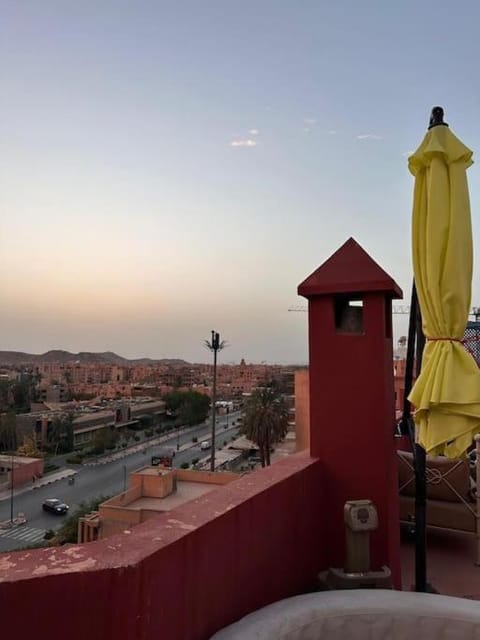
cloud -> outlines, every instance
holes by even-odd
[[[248,139],[237,139],[233,140],[230,142],[230,146],[235,147],[253,147],[257,146],[257,141],[252,139],[246,138]]]
[[[310,117],[306,117],[305,119],[304,117],[304,123],[308,125],[312,125],[316,124],[317,120],[314,118]]]
[[[374,134],[361,134],[356,136],[356,138],[359,140],[381,140],[383,139],[382,136],[381,136]]]
[[[304,127],[303,130],[305,132],[310,132],[311,130],[311,128],[309,127]]]
[[[336,135],[337,131],[333,129],[332,129],[327,132],[329,136],[330,135]]]
[[[249,130],[249,134],[255,136],[259,135],[260,131],[258,129],[254,128]]]

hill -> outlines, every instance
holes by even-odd
[[[86,364],[102,364],[122,366],[148,365],[163,364],[177,366],[188,365],[187,362],[181,359],[156,359],[146,358],[128,359],[109,351],[105,352],[86,352],[72,353],[62,350],[51,350],[43,354],[31,354],[23,352],[11,351],[0,351],[0,366],[13,366],[43,364],[71,364],[75,363]]]

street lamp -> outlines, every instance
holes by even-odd
[[[10,508],[10,514],[11,526],[13,526],[14,518],[14,461],[14,451],[12,447],[11,460],[11,468],[10,481],[11,485]]]
[[[10,523],[13,528],[14,522],[14,467],[15,463],[16,441],[16,429],[14,424],[13,427],[10,431],[11,439],[11,458],[10,487]]]
[[[226,341],[220,341],[220,334],[212,329],[211,334],[211,341],[206,340],[204,344],[209,350],[213,352],[214,359],[213,362],[213,378],[212,401],[212,425],[211,448],[211,457],[210,461],[211,463],[210,467],[212,472],[215,471],[215,429],[216,407],[216,382],[217,360],[217,352],[221,350],[226,346]]]

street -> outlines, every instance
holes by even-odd
[[[153,445],[141,452],[137,452],[120,459],[95,466],[68,467],[78,469],[74,484],[69,484],[68,479],[60,480],[49,485],[30,490],[14,498],[14,513],[23,512],[27,519],[27,523],[12,530],[0,531],[0,552],[20,548],[42,540],[45,531],[49,529],[57,530],[68,516],[59,516],[42,511],[42,502],[48,498],[57,498],[67,503],[70,507],[70,513],[74,512],[81,502],[101,496],[111,496],[123,492],[126,481],[128,487],[128,474],[137,469],[150,464],[151,453],[156,450],[169,447],[176,450],[178,441],[180,446],[190,444],[192,446],[176,453],[173,461],[175,468],[186,462],[191,463],[194,458],[205,458],[210,452],[200,450],[201,440],[211,440],[211,425],[207,423],[197,427],[187,433],[172,432],[171,437],[160,445]],[[239,428],[236,419],[241,414],[233,414],[229,416],[229,426],[226,430],[227,416],[217,416],[216,429],[217,448],[237,434]],[[0,521],[10,519],[10,500],[6,499],[0,502]],[[193,436],[198,438],[198,443],[192,444]],[[232,419],[237,423],[232,426]]]

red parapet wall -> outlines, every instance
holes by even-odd
[[[323,540],[324,513],[320,463],[305,453],[299,453],[262,470],[243,477],[200,498],[138,526],[132,532],[89,544],[0,555],[0,618],[3,630],[18,630],[22,637],[75,640],[116,638],[120,640],[160,638],[167,640],[205,640],[217,630],[261,606],[314,588],[317,573],[328,566]]]

